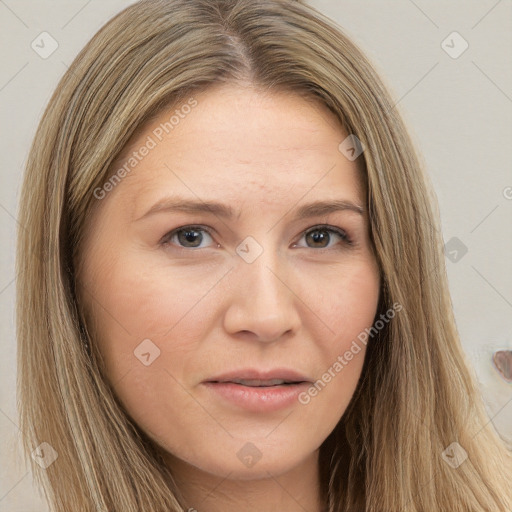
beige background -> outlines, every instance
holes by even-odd
[[[312,4],[338,22],[375,64],[394,96],[425,162],[439,199],[445,243],[456,237],[468,250],[457,262],[446,260],[456,317],[463,344],[479,381],[492,421],[502,436],[512,440],[512,384],[505,382],[492,366],[491,355],[497,349],[512,349],[512,131],[512,2],[508,0],[437,0],[402,0],[382,2],[363,0],[312,0]],[[58,81],[79,50],[109,18],[131,2],[124,0],[77,0],[55,1],[0,0],[0,32],[3,64],[0,69],[1,146],[0,227],[0,298],[2,353],[0,378],[0,512],[34,512],[47,510],[32,484],[31,476],[17,455],[21,433],[16,425],[14,303],[14,245],[18,194],[27,151],[43,109]],[[30,46],[44,30],[58,42],[58,49],[44,60]],[[459,53],[465,40],[469,46],[458,58],[452,58],[443,48]]]

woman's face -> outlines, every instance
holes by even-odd
[[[254,88],[218,85],[160,114],[136,134],[112,168],[110,184],[95,192],[98,204],[86,228],[78,285],[112,386],[131,418],[168,453],[169,464],[198,468],[212,474],[247,479],[282,474],[315,459],[320,446],[342,417],[360,377],[366,347],[356,337],[372,324],[378,307],[379,271],[371,249],[364,193],[355,162],[338,149],[347,136],[328,109],[293,94],[257,92]],[[313,203],[338,204],[332,207]]]

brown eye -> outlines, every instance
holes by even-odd
[[[172,243],[182,248],[202,248],[201,245],[204,239],[204,234],[211,238],[211,236],[207,230],[198,226],[185,226],[172,231],[163,238],[161,243],[167,245]]]
[[[193,229],[189,229],[185,230],[181,230],[177,232],[179,243],[185,246],[192,247],[196,247],[201,244],[203,237],[202,233],[200,231]]]
[[[332,228],[323,226],[319,226],[310,230],[305,233],[305,237],[308,247],[313,248],[324,249],[328,248],[331,241],[337,237],[342,240],[342,243],[350,245],[352,244],[345,232],[336,228]],[[335,243],[330,245],[332,246],[336,244]]]
[[[323,248],[327,246],[330,240],[330,235],[327,230],[316,230],[309,232],[306,236],[306,240],[311,243],[313,247],[318,247]]]

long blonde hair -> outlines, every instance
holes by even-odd
[[[25,456],[53,511],[182,511],[179,491],[155,444],[127,417],[103,375],[100,358],[76,296],[76,267],[84,225],[97,202],[93,192],[111,177],[111,164],[136,130],[162,109],[218,82],[249,82],[265,90],[284,90],[323,102],[338,116],[347,133],[356,135],[364,145],[362,177],[367,193],[371,237],[383,279],[378,316],[398,302],[404,309],[369,342],[361,378],[346,412],[320,449],[322,488],[331,511],[510,512],[512,501],[508,478],[512,475],[512,451],[493,428],[461,347],[452,312],[445,267],[436,200],[394,102],[365,56],[332,21],[299,0],[144,0],[126,8],[106,24],[84,48],[62,78],[44,113],[29,155],[20,204],[17,267],[18,402]],[[57,451],[58,459],[45,470],[35,463],[29,453],[45,441]],[[442,451],[456,441],[467,452],[468,458],[456,469],[442,459]],[[92,352],[84,349],[86,339]]]

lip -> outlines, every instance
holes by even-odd
[[[243,409],[254,412],[271,412],[283,409],[299,403],[297,396],[311,385],[311,380],[294,370],[283,368],[268,370],[244,369],[224,373],[208,379],[201,383],[215,399],[238,409]],[[233,379],[240,380],[265,380],[279,379],[292,382],[289,384],[285,384],[269,386],[249,386],[233,382]]]

